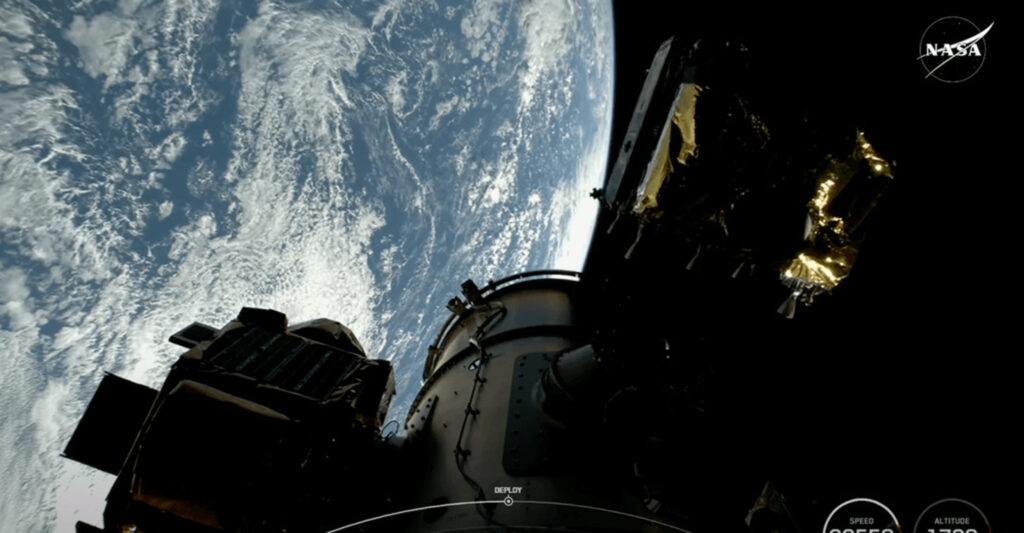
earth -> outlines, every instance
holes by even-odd
[[[395,364],[397,391],[388,418],[401,420],[420,383],[426,348],[447,315],[445,305],[465,279],[485,281],[538,268],[581,269],[598,205],[587,194],[602,183],[609,144],[613,73],[611,7],[605,0],[478,1],[473,3],[352,1],[255,2],[224,0],[29,2],[0,0],[0,351],[4,357],[0,379],[0,531],[73,531],[77,519],[98,524],[111,477],[59,457],[105,371],[157,388],[181,349],[166,342],[170,334],[194,321],[221,327],[245,305],[283,310],[293,322],[324,316],[352,327],[371,357],[387,358]]]

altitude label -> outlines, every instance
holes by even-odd
[[[914,527],[914,533],[991,533],[991,528],[985,515],[978,507],[965,500],[953,498],[940,500],[930,505],[919,515]]]

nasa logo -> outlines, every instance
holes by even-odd
[[[958,83],[968,80],[976,74],[984,63],[986,48],[984,37],[992,29],[994,22],[983,30],[966,18],[955,16],[947,16],[937,20],[927,27],[920,40],[918,56],[926,72],[925,77],[949,83]]]

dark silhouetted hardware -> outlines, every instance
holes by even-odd
[[[806,532],[819,530],[832,506],[866,488],[895,499],[905,522],[907,509],[949,486],[911,478],[906,470],[949,450],[899,431],[908,404],[897,394],[891,404],[872,395],[908,374],[871,351],[870,308],[862,302],[845,310],[839,293],[855,280],[882,193],[900,183],[893,158],[899,144],[877,121],[876,96],[857,98],[858,88],[832,83],[840,65],[806,73],[782,60],[794,36],[768,47],[760,30],[748,43],[722,27],[673,29],[676,18],[647,13],[624,15],[619,4],[616,45],[619,61],[612,154],[604,187],[590,194],[602,206],[583,271],[532,271],[479,285],[469,279],[447,306],[450,314],[426,352],[420,388],[398,436],[383,428],[395,381],[389,361],[369,359],[349,329],[325,319],[289,327],[284,314],[249,308],[220,330],[194,323],[170,339],[187,348],[157,393],[110,376],[102,383],[65,455],[117,475],[104,515],[106,531],[640,531]]]

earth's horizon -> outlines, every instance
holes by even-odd
[[[445,304],[467,277],[480,282],[539,268],[581,269],[598,207],[587,193],[602,184],[608,153],[613,83],[611,5],[603,0],[539,0],[509,4],[485,0],[453,8],[426,2],[293,2],[86,0],[69,7],[54,2],[0,3],[0,347],[6,359],[0,383],[0,470],[8,489],[0,497],[0,531],[72,531],[77,520],[100,524],[103,501],[112,479],[59,456],[105,371],[157,388],[181,350],[165,339],[194,320],[220,327],[246,306],[278,309],[293,323],[324,316],[351,327],[370,356],[392,360],[398,388],[388,418],[401,421],[419,385],[426,348],[447,315]]]

